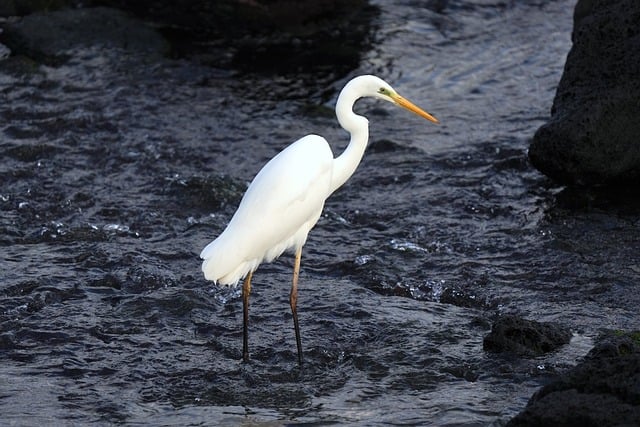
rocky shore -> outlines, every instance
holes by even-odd
[[[575,9],[572,39],[573,46],[567,58],[563,75],[559,83],[551,111],[551,119],[536,132],[529,151],[529,157],[533,165],[542,172],[562,184],[594,186],[624,186],[637,188],[640,178],[640,80],[640,3],[634,0],[579,0]]]
[[[636,191],[640,182],[640,45],[640,3],[632,0],[579,0],[574,12],[573,46],[567,57],[563,76],[558,86],[549,121],[536,132],[529,151],[529,158],[535,167],[557,182],[568,185],[625,188]],[[640,349],[637,332],[606,335],[577,367],[561,375],[534,395],[525,410],[510,422],[508,426],[640,426]]]
[[[154,50],[169,56],[188,56],[202,63],[217,67],[269,73],[284,73],[310,69],[333,68],[339,73],[355,67],[370,38],[372,19],[378,11],[365,1],[317,0],[302,4],[289,0],[245,2],[237,0],[209,1],[191,1],[187,6],[166,1],[150,1],[130,2],[115,0],[96,0],[80,3],[73,0],[60,0],[52,2],[33,0],[25,2],[11,1],[0,6],[0,17],[11,18],[3,27],[4,33],[0,34],[0,42],[8,47],[16,54],[23,54],[40,61],[51,62],[53,52],[60,52],[73,45],[103,44],[130,49]]]
[[[575,426],[599,427],[608,426],[640,426],[640,332],[626,333],[619,332],[606,334],[578,365],[543,387],[532,396],[526,408],[508,423],[508,427]]]

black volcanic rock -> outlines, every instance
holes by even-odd
[[[552,107],[550,120],[537,131],[529,150],[529,158],[535,167],[553,179],[564,184],[595,185],[621,184],[636,185],[640,180],[640,78],[640,3],[636,0],[579,0],[576,6],[574,18],[573,45],[568,55],[563,74]]]
[[[551,383],[545,386],[533,395],[525,409],[508,423],[507,427],[543,427],[582,426],[591,427],[626,426],[640,426],[640,332],[609,336],[591,350],[581,363]]]
[[[347,71],[358,65],[361,52],[368,43],[372,19],[378,11],[369,5],[367,0],[259,0],[250,1],[238,0],[189,0],[178,2],[167,0],[141,0],[133,2],[126,0],[93,0],[93,4],[99,4],[128,11],[146,22],[150,22],[175,43],[176,52],[181,55],[196,56],[205,62],[224,68],[229,66],[250,71],[283,73],[305,69],[315,70],[319,67],[340,68]]]
[[[2,44],[9,47],[13,55],[24,55],[37,61],[54,65],[68,58],[60,53],[70,45],[106,45],[140,50],[144,47],[174,56],[194,58],[202,63],[225,69],[231,68],[252,72],[280,74],[305,70],[340,75],[347,73],[359,65],[361,52],[365,51],[369,43],[378,9],[369,5],[367,0],[317,0],[301,2],[296,0],[188,0],[180,2],[165,0],[142,0],[133,2],[124,0],[31,0],[25,1],[11,0],[5,4],[0,1],[0,16],[19,15],[23,19],[0,21],[0,58],[4,56]],[[160,34],[165,40],[159,41]]]
[[[571,338],[571,334],[570,330],[562,326],[550,323],[544,323],[528,320],[512,315],[507,315],[500,318],[493,323],[491,331],[485,338],[483,344],[484,350],[497,353],[506,352],[522,356],[534,356],[548,353],[569,342]]]
[[[366,0],[313,0],[302,2],[295,0],[255,0],[251,1],[239,0],[189,0],[178,2],[167,0],[140,0],[133,2],[126,0],[93,0],[93,4],[100,4],[128,11],[145,20],[162,27],[172,27],[194,33],[208,33],[220,36],[239,37],[254,33],[270,34],[274,32],[282,31],[300,37],[329,29],[335,30],[337,26],[353,21],[367,4]]]
[[[142,22],[118,10],[102,7],[81,9],[66,9],[50,12],[37,12],[6,23],[0,36],[0,42],[9,47],[13,55],[23,55],[42,63],[55,64],[67,59],[70,51],[81,47],[97,46],[117,48],[139,52],[168,53],[169,46],[162,36]]]

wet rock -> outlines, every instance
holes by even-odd
[[[314,0],[302,2],[295,0],[219,0],[214,2],[207,0],[190,0],[186,2],[177,2],[169,0],[141,0],[134,2],[126,0],[93,0],[93,4],[99,4],[129,11],[145,20],[152,21],[161,26],[181,29],[193,34],[201,34],[208,33],[212,35],[236,37],[258,32],[265,34],[281,31],[297,36],[301,36],[321,31],[323,26],[340,21],[347,22],[361,12],[367,2],[363,0]]]
[[[640,332],[608,337],[591,350],[581,363],[555,381],[545,386],[533,395],[525,409],[506,425],[513,427],[538,426],[640,426]]]
[[[70,9],[51,12],[38,12],[15,21],[6,22],[0,35],[0,43],[9,47],[13,55],[23,55],[42,63],[55,64],[67,60],[74,49],[93,46],[116,48],[131,51],[164,54],[168,52],[169,46],[161,35],[141,22],[120,11],[102,7],[83,9]]]
[[[640,78],[640,3],[635,0],[580,0],[576,6],[574,18],[573,45],[568,55],[563,75],[557,89],[551,112],[551,119],[536,132],[528,155],[533,165],[545,174],[561,183],[586,185],[633,184],[640,181],[640,120]]]
[[[106,5],[128,11],[146,21],[151,22],[172,40],[176,52],[218,66],[239,68],[244,70],[281,73],[330,65],[350,69],[359,63],[360,53],[369,35],[371,21],[378,10],[368,5],[366,0],[317,0],[301,2],[296,0],[219,0],[214,2],[206,0],[192,0],[185,2],[143,0],[134,2],[123,0],[94,0],[94,4]]]
[[[569,342],[571,338],[571,333],[569,329],[553,323],[542,323],[524,319],[513,315],[507,315],[496,320],[492,326],[491,332],[485,337],[483,345],[485,351],[496,352],[507,352],[522,356],[534,356],[544,354],[555,350],[561,346]]]
[[[36,11],[52,10],[68,6],[70,6],[73,0],[2,0],[0,3],[0,17],[21,16],[30,14]]]
[[[177,177],[168,181],[167,192],[173,195],[179,199],[179,206],[183,208],[187,206],[195,209],[199,207],[209,211],[213,208],[218,209],[222,209],[227,206],[233,209],[237,207],[246,189],[246,185],[236,181],[227,176],[210,176],[205,178],[201,177],[193,177],[185,178]]]

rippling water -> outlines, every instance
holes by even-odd
[[[623,194],[595,194],[557,188],[529,166],[525,155],[531,136],[546,119],[569,47],[574,1],[404,1],[382,2],[375,42],[352,75],[375,72],[441,120],[440,127],[373,101],[362,100],[357,110],[370,118],[372,142],[356,174],[329,201],[303,252],[299,309],[306,366],[298,370],[288,300],[292,257],[261,267],[255,274],[250,327],[251,364],[240,364],[242,325],[240,290],[216,287],[202,279],[198,252],[223,229],[235,209],[244,186],[268,159],[296,138],[310,132],[322,134],[340,151],[348,138],[328,112],[347,77],[331,83],[333,91],[309,75],[269,76],[235,74],[180,60],[143,59],[120,52],[83,51],[59,68],[41,66],[30,75],[0,74],[1,226],[0,319],[0,400],[3,422],[21,424],[144,423],[154,425],[279,425],[285,423],[387,425],[500,425],[523,408],[531,394],[555,371],[569,366],[588,351],[592,337],[605,328],[638,328],[638,261],[640,205]],[[577,333],[569,346],[546,357],[520,360],[482,352],[482,341],[494,316],[506,312],[541,321],[558,321]]]

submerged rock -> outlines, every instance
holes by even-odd
[[[134,2],[123,0],[94,0],[94,4],[105,5],[128,11],[157,27],[174,42],[174,48],[178,54],[197,58],[203,62],[220,67],[232,67],[250,71],[283,73],[305,69],[316,70],[321,67],[340,67],[344,72],[358,66],[360,54],[367,42],[372,20],[377,11],[364,0],[317,0],[301,2],[296,0],[219,0],[214,2],[207,0],[191,0],[187,2],[178,2],[166,0],[142,0]]]
[[[13,55],[23,55],[42,63],[53,64],[65,61],[69,56],[69,52],[78,48],[94,46],[119,48],[126,50],[163,54],[168,52],[169,45],[160,34],[135,18],[129,17],[126,13],[105,7],[82,9],[68,9],[51,12],[38,12],[24,17],[18,20],[5,23],[0,38],[0,42],[9,47]]]
[[[2,0],[0,3],[0,17],[21,16],[30,14],[37,11],[53,10],[65,7],[73,6],[72,5],[76,0]]]
[[[177,2],[169,0],[140,0],[133,2],[126,0],[92,0],[93,4],[107,6],[129,11],[147,21],[154,22],[161,27],[181,29],[191,33],[207,33],[222,36],[236,37],[254,33],[270,33],[283,31],[299,37],[321,31],[328,27],[333,28],[339,22],[347,23],[357,15],[368,2],[364,0],[313,0],[302,2],[295,0],[218,0],[214,2],[207,0],[190,0],[186,2]]]
[[[555,381],[545,386],[533,395],[525,409],[507,424],[510,427],[541,426],[640,426],[640,333],[632,333],[608,337],[591,350],[581,363]]]
[[[569,329],[552,323],[542,323],[524,319],[513,315],[508,315],[498,319],[492,326],[491,332],[485,337],[483,345],[484,350],[492,352],[507,352],[522,356],[534,356],[548,353],[569,342],[571,338],[571,333]]]
[[[618,184],[634,184],[640,181],[640,80],[640,2],[633,0],[580,0],[576,5],[572,38],[573,46],[568,55],[564,71],[552,107],[550,120],[536,132],[529,151],[529,158],[535,167],[553,179],[565,184],[597,185]]]
[[[73,48],[99,45],[188,57],[219,68],[234,68],[252,72],[275,73],[297,72],[303,70],[323,71],[327,73],[344,74],[359,65],[361,52],[366,49],[378,9],[369,5],[366,0],[317,0],[306,2],[291,0],[222,0],[214,2],[206,0],[191,0],[187,2],[159,1],[88,0],[83,2],[76,0],[30,0],[26,3],[12,2],[0,7],[0,16],[27,15],[18,20],[0,21],[0,46],[7,45],[14,55],[25,55],[39,62],[55,65],[68,59],[64,52]]]

